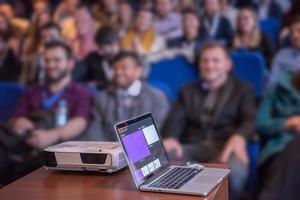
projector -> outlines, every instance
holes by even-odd
[[[97,171],[101,172],[110,173],[115,172],[127,166],[127,162],[124,154],[122,148],[118,142],[102,142],[80,141],[70,141],[62,143],[47,148],[43,150],[44,158],[44,165],[46,169],[66,170],[85,171]]]

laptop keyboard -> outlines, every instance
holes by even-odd
[[[174,168],[161,177],[157,180],[149,185],[149,187],[161,188],[172,189],[179,189],[186,183],[199,173],[202,170],[200,169],[194,168],[190,168],[174,167]]]

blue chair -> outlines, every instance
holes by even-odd
[[[264,58],[261,53],[255,52],[233,52],[231,55],[233,62],[234,65],[233,70],[239,79],[251,83],[255,94],[258,98],[262,96],[264,87],[266,82],[268,72],[267,69]]]
[[[268,35],[269,35],[270,39],[272,40],[273,44],[277,45],[278,41],[278,37],[280,29],[280,22],[276,19],[272,18],[268,18],[270,19],[262,20],[260,22],[260,28],[262,32]]]
[[[166,93],[166,94],[171,101],[175,101],[176,98],[182,84],[190,83],[198,79],[198,71],[196,67],[192,64],[188,62],[186,58],[182,56],[178,56],[178,57],[171,59],[162,60],[155,63],[151,64],[150,72],[148,78],[148,82],[149,84],[159,88]]]
[[[15,110],[17,104],[21,96],[24,92],[25,90],[25,86],[17,84],[18,83],[8,82],[3,82],[1,83],[0,84],[0,122],[4,122],[3,123],[7,122]]]

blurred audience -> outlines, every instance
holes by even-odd
[[[170,39],[182,36],[182,22],[181,15],[175,11],[175,5],[173,1],[171,0],[154,0],[154,8],[155,12],[154,25],[155,30],[166,39]]]
[[[235,30],[236,26],[236,19],[238,14],[238,10],[232,5],[230,4],[230,0],[220,0],[221,11],[221,15],[228,19],[232,28]]]
[[[202,37],[208,38],[212,40],[216,40],[220,42],[222,44],[228,47],[232,46],[233,35],[233,31],[231,26],[229,20],[221,15],[221,5],[220,0],[204,0],[204,11],[203,15],[202,20],[203,27],[201,33],[200,33]]]
[[[12,49],[10,48],[8,43],[9,39],[10,36],[5,32],[1,32],[0,30],[0,81],[13,81],[17,83],[21,68],[20,62],[18,58],[14,53]]]
[[[117,141],[114,129],[112,125],[116,122],[128,119],[142,114],[147,112],[151,112],[156,122],[159,129],[162,127],[169,110],[169,105],[166,95],[159,90],[151,87],[147,84],[142,82],[141,79],[143,68],[141,60],[137,54],[130,52],[121,52],[116,55],[112,62],[114,69],[113,83],[105,90],[98,93],[94,100],[94,109],[93,113],[94,117],[94,121],[89,129],[88,134],[91,140]]]
[[[119,5],[119,10],[118,15],[116,20],[114,21],[113,26],[118,30],[120,38],[121,37],[123,37],[127,31],[131,28],[131,24],[134,19],[134,12],[132,7],[131,4],[130,4],[126,2],[121,2]]]
[[[138,11],[136,19],[132,29],[129,30],[124,36],[121,40],[120,44],[122,49],[126,50],[127,51],[131,51],[139,54],[142,55],[150,53],[154,53],[164,49],[165,47],[165,40],[157,33],[153,27],[153,15],[151,11],[146,9],[140,9],[142,10]]]
[[[272,18],[281,21],[283,14],[282,10],[281,9],[275,0],[259,0],[257,7],[259,20],[264,20]]]
[[[214,42],[210,42],[203,45],[202,49],[198,56],[199,61],[198,66],[202,78],[197,82],[186,85],[181,89],[178,99],[170,113],[169,117],[163,130],[164,141],[164,145],[171,158],[175,159],[191,160],[201,162],[229,162],[232,171],[230,177],[231,190],[232,199],[238,198],[241,194],[246,181],[248,170],[248,158],[246,148],[246,140],[255,132],[255,100],[254,95],[250,87],[237,79],[230,72],[232,66],[232,62],[227,51],[221,44]]]
[[[201,28],[201,23],[195,10],[191,9],[183,11],[183,24],[182,22],[183,28],[182,26],[183,32],[183,36],[168,41],[168,48],[179,48],[188,49],[194,52],[199,50],[204,39],[200,37],[199,32]]]
[[[96,0],[96,3],[92,5],[91,10],[91,12],[98,26],[109,25],[111,25],[113,22],[117,21],[118,16],[118,12],[119,6],[118,0]]]
[[[119,52],[118,34],[119,33],[109,26],[102,26],[97,32],[95,36],[95,42],[97,46],[96,50],[88,55],[83,61],[79,62],[74,72],[74,79],[78,81],[83,82],[89,83],[92,87],[96,87],[99,90],[103,89],[107,87],[111,81],[113,77],[113,67],[111,66],[111,62],[114,56]]]
[[[300,111],[299,107],[300,99],[300,75],[299,71],[296,73],[287,72],[281,74],[278,84],[271,90],[267,94],[263,100],[257,113],[257,128],[265,143],[262,150],[259,161],[260,167],[260,188],[262,192],[260,199],[265,200],[277,200],[285,198],[292,199],[298,199],[299,191],[295,190],[295,186],[298,185],[300,179],[297,179],[298,175],[295,171],[296,169],[294,164],[298,162],[299,164],[299,160],[292,160],[299,155],[299,143]],[[291,147],[297,145],[297,148]]]
[[[19,80],[21,83],[30,85],[36,83],[43,83],[45,80],[45,74],[44,67],[45,63],[43,55],[44,55],[45,47],[46,43],[53,41],[61,41],[63,40],[60,27],[56,24],[52,22],[48,22],[40,28],[36,29],[40,31],[38,31],[38,35],[35,41],[32,37],[32,42],[34,42],[30,45],[33,47],[28,46],[28,54],[24,55],[23,62],[22,71]]]
[[[249,7],[245,7],[240,9],[237,20],[237,29],[234,38],[233,47],[235,50],[252,51],[261,52],[264,56],[267,62],[267,64],[269,67],[274,53],[274,47],[271,41],[268,36],[260,31],[259,23],[258,20],[256,12],[253,8]]]
[[[27,147],[36,150],[68,139],[116,140],[112,124],[145,112],[152,112],[158,126],[163,132],[166,149],[173,160],[195,160],[201,162],[228,162],[233,169],[230,176],[231,188],[231,198],[238,199],[244,186],[248,170],[248,158],[245,144],[254,131],[255,103],[252,90],[233,75],[230,53],[239,51],[248,52],[258,51],[262,54],[271,72],[265,72],[268,79],[267,85],[257,118],[263,150],[259,160],[261,180],[260,199],[292,199],[296,196],[300,178],[295,172],[299,167],[300,159],[297,155],[299,139],[297,135],[299,123],[298,103],[300,58],[300,33],[299,0],[95,0],[61,0],[57,1],[41,0],[0,0],[0,80],[24,84],[28,90],[21,99],[10,125],[17,134],[9,134],[26,141]],[[183,56],[191,63],[196,60],[200,78],[198,82],[183,86],[172,110],[168,117],[169,103],[165,95],[160,91],[149,86],[145,82],[151,72],[152,63],[175,59]],[[273,26],[272,22],[265,27],[261,27],[261,20],[275,19],[280,25],[279,40],[270,42],[271,37],[264,32],[276,31],[265,29]],[[0,168],[2,169],[1,157],[6,154],[4,146],[0,144]],[[178,82],[169,78],[175,79],[171,70],[170,77],[166,77],[166,81]],[[41,116],[51,120],[46,123],[41,122]],[[91,91],[95,96],[93,110],[91,104],[92,96]],[[27,168],[28,163],[16,164]],[[92,109],[94,116],[93,120],[89,119]],[[0,126],[0,134],[7,126]],[[60,118],[57,113],[64,113]],[[13,171],[6,174],[13,176]],[[18,147],[16,151],[24,151]],[[91,121],[91,126],[85,131]]]
[[[76,38],[77,33],[76,30],[75,14],[79,7],[81,2],[79,1],[81,0],[62,0],[61,2],[56,8],[53,14],[53,20],[61,26],[62,32],[63,37],[68,41],[71,41]]]
[[[295,19],[291,22],[290,29],[291,37],[290,35],[291,44],[292,46],[281,49],[275,56],[272,63],[271,73],[270,73],[268,85],[269,88],[273,87],[277,82],[280,75],[283,71],[295,71],[299,69],[300,67],[299,62],[300,64],[300,16],[298,16],[294,18]]]
[[[81,7],[76,11],[74,16],[75,20],[76,28],[76,38],[70,41],[70,45],[76,58],[76,59],[80,60],[84,59],[87,55],[96,49],[96,46],[94,42],[95,29],[95,25],[94,24],[93,19],[90,13],[87,9],[86,7]]]

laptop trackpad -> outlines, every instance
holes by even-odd
[[[180,190],[184,190],[195,191],[203,193],[209,193],[217,184],[221,182],[221,181],[229,172],[229,170],[223,169],[208,168],[204,168],[200,173],[189,182],[183,186]]]

